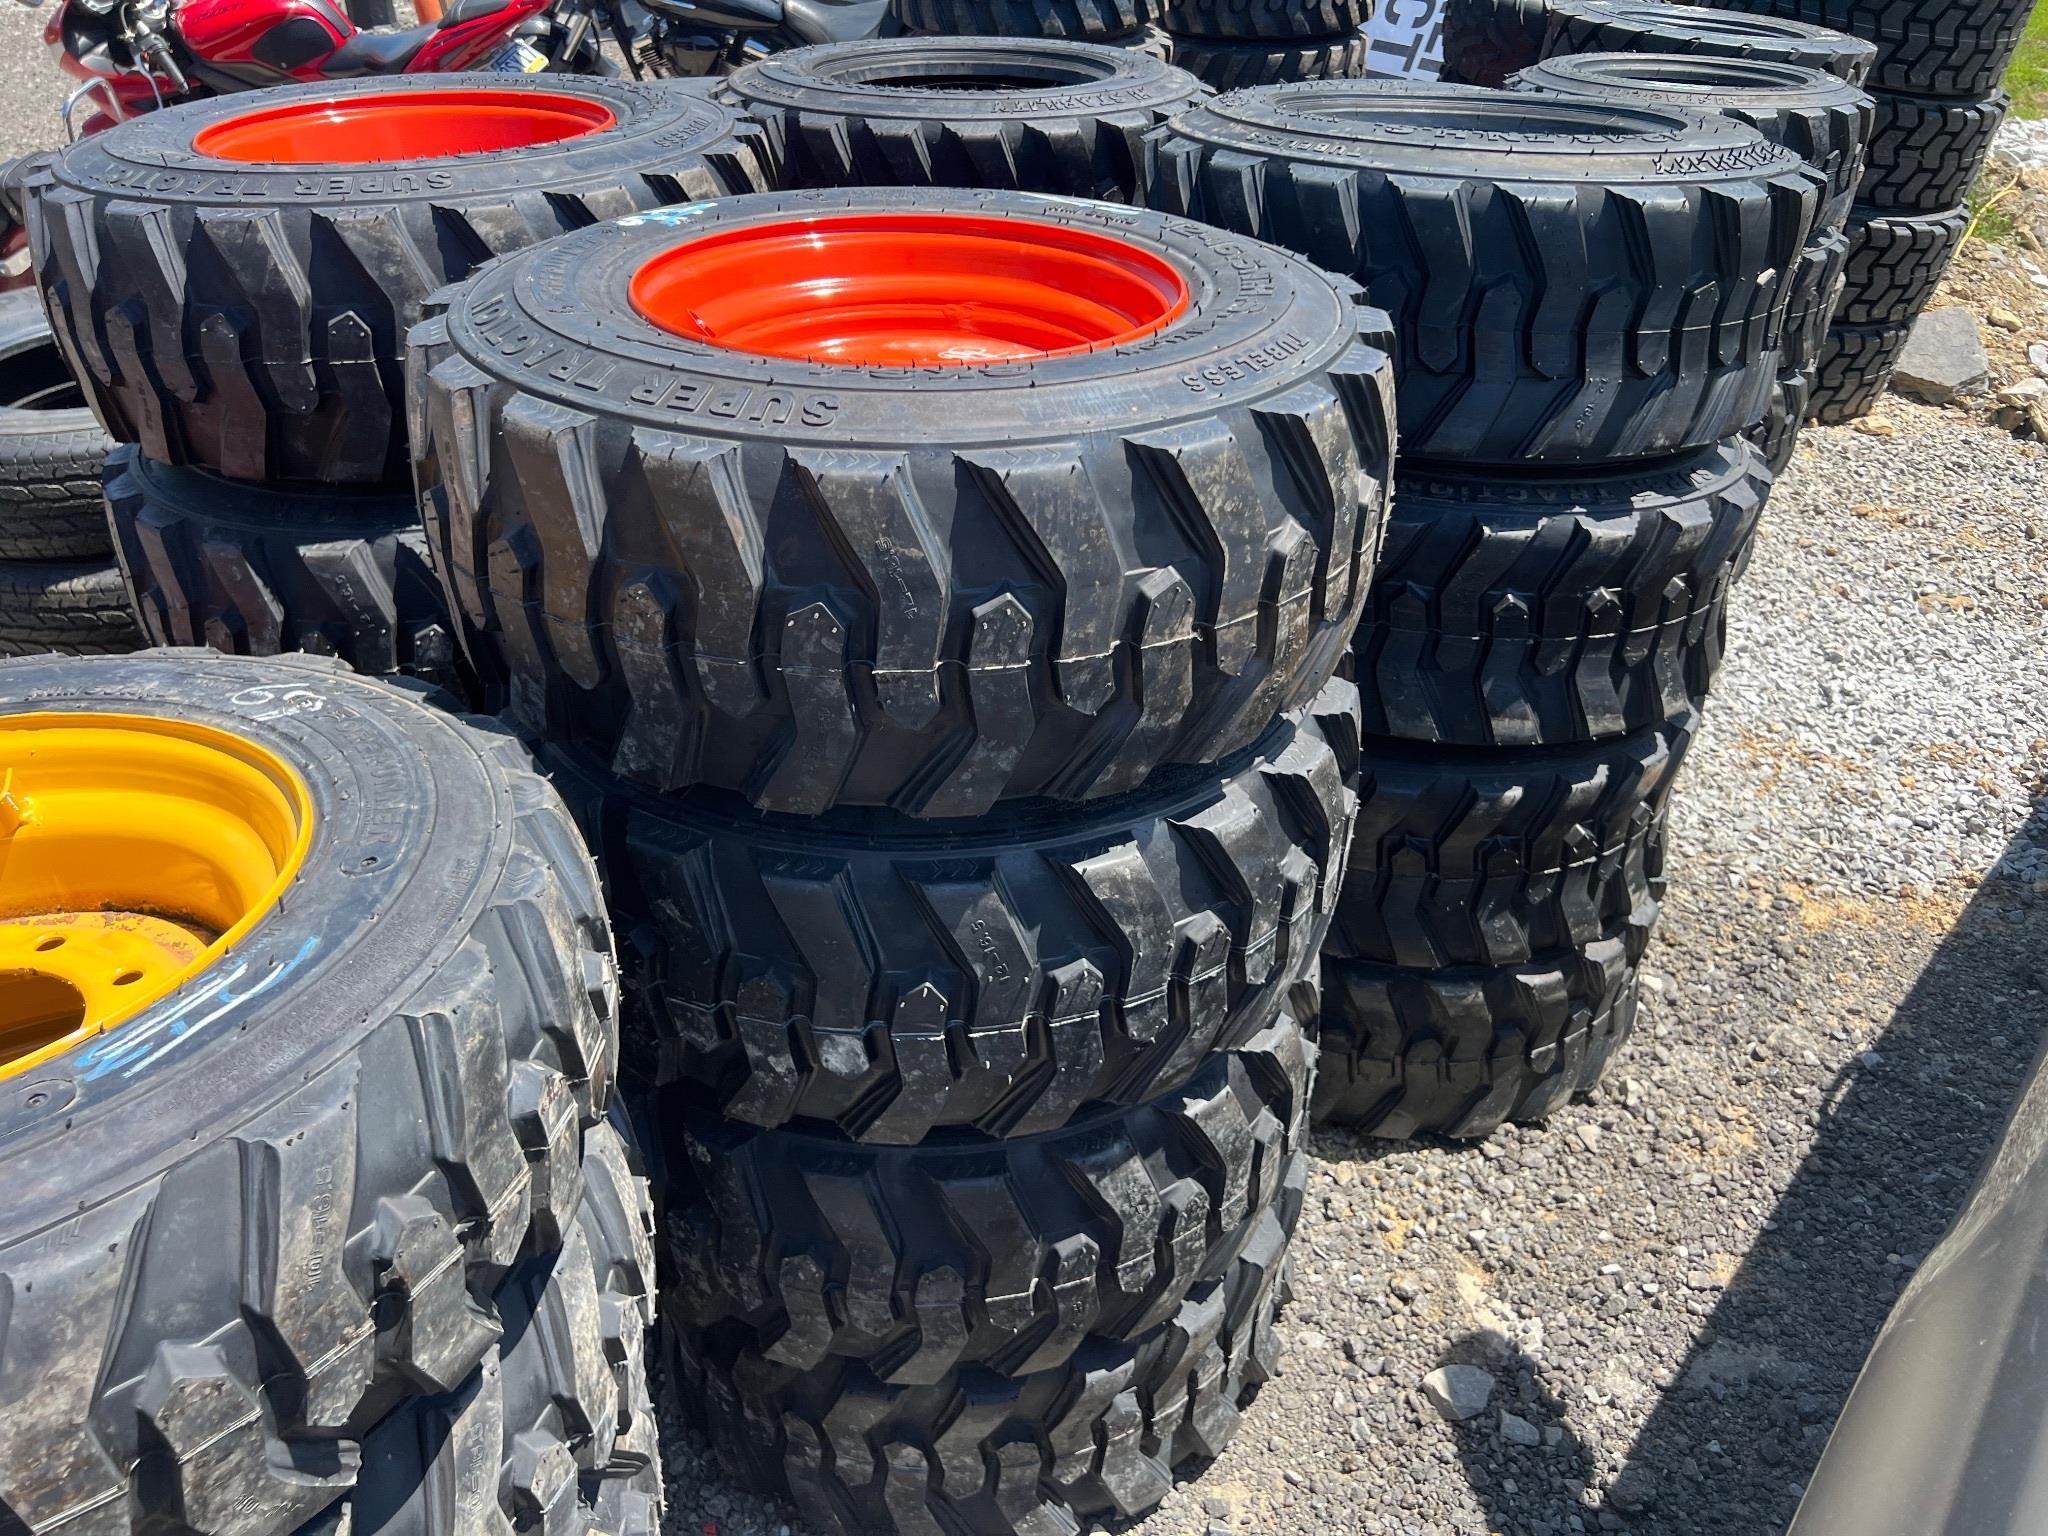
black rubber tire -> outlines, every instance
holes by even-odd
[[[1240,43],[1175,36],[1172,55],[1176,64],[1219,92],[1232,92],[1257,86],[1303,81],[1360,79],[1368,73],[1370,40],[1362,31],[1298,42]]]
[[[1829,330],[1827,343],[1817,367],[1808,406],[1810,419],[1823,424],[1842,424],[1864,416],[1882,399],[1897,360],[1911,334],[1911,323],[1888,325],[1836,325]]]
[[[119,569],[103,558],[79,562],[0,561],[0,657],[54,653],[69,655],[115,654],[135,650],[143,643]]]
[[[1560,745],[1619,736],[1679,719],[1705,697],[1720,669],[1728,595],[1770,491],[1771,477],[1740,438],[1677,458],[1575,474],[1557,470],[1504,478],[1480,468],[1410,466],[1399,474],[1387,545],[1355,646],[1353,668],[1364,696],[1366,734],[1423,743],[1496,748]]]
[[[0,293],[0,561],[76,561],[108,556],[111,550],[105,515],[98,493],[100,465],[113,445],[72,381],[40,303],[32,292]]]
[[[795,1503],[807,1527],[841,1536],[946,1532],[950,1536],[1035,1536],[1086,1529],[1093,1520],[1142,1514],[1172,1491],[1174,1468],[1218,1455],[1235,1432],[1245,1396],[1279,1369],[1274,1316],[1288,1296],[1287,1223],[1270,1209],[1228,1276],[1197,1286],[1172,1319],[1138,1343],[1091,1339],[1064,1367],[1009,1379],[971,1370],[933,1385],[890,1387],[862,1366],[839,1361],[805,1372],[769,1360],[737,1339],[666,1327],[680,1400],[709,1436],[718,1460],[745,1486]]]
[[[1835,324],[1862,326],[1909,325],[1933,297],[1962,243],[1969,221],[1969,209],[1960,207],[1932,214],[1891,214],[1857,208],[1848,227],[1850,246],[1841,298],[1835,311]]]
[[[0,1276],[11,1305],[0,1347],[0,1508],[33,1530],[89,1508],[99,1531],[242,1530],[260,1508],[265,1530],[291,1530],[349,1489],[362,1432],[408,1398],[456,1391],[505,1335],[493,1297],[519,1258],[561,1247],[582,1193],[581,1142],[606,1107],[615,1050],[615,967],[594,871],[565,812],[509,734],[435,709],[425,691],[357,679],[329,657],[250,659],[182,650],[119,658],[19,660],[0,665],[0,711],[115,711],[215,727],[267,749],[299,770],[315,808],[312,847],[284,905],[257,922],[228,957],[111,1031],[8,1081],[0,1110],[9,1176],[0,1182]]]
[[[1702,54],[1794,64],[1819,69],[1859,86],[1869,78],[1878,51],[1873,43],[1839,29],[1770,14],[1734,15],[1702,5],[1674,4],[1667,0],[1548,0],[1553,20],[1544,40],[1544,57],[1586,53]]]
[[[203,645],[242,655],[269,656],[296,650],[338,656],[364,675],[408,674],[463,697],[468,691],[439,583],[431,568],[415,501],[409,496],[346,488],[230,481],[203,470],[160,465],[124,445],[107,459],[105,514],[116,536],[118,560],[142,629],[154,645]]]
[[[1826,346],[1827,333],[1839,310],[1853,243],[1845,230],[1808,245],[1793,280],[1793,297],[1788,307],[1780,363],[1785,371],[1806,372],[1817,366]]]
[[[1998,89],[2036,0],[1710,0],[1717,8],[1792,17],[1872,41],[1878,53],[1868,83],[1883,90],[1937,97],[1981,97]]]
[[[1362,30],[1375,12],[1374,0],[1159,0],[1157,20],[1166,31],[1183,37],[1239,41],[1260,41],[1325,39]]]
[[[1770,409],[1764,421],[1747,433],[1746,437],[1775,477],[1782,477],[1792,462],[1796,452],[1797,438],[1812,409],[1815,375],[1811,370],[1782,373]]]
[[[1840,232],[1863,175],[1865,150],[1871,138],[1874,108],[1870,94],[1835,75],[1809,66],[1707,55],[1590,52],[1549,58],[1512,77],[1510,87],[1587,100],[1646,105],[1665,104],[1721,113],[1753,126],[1767,141],[1788,148],[1826,177],[1827,191],[1815,232]]]
[[[1415,970],[1368,963],[1327,961],[1324,968],[1322,1032],[1314,1110],[1315,1120],[1394,1140],[1432,1133],[1455,1138],[1483,1138],[1505,1122],[1542,1121],[1575,1094],[1595,1086],[1635,1024],[1638,967],[1658,911],[1650,901],[1593,942],[1508,966]]]
[[[1502,753],[1369,740],[1363,745],[1359,821],[1334,923],[1324,947],[1325,960],[1360,961],[1418,971],[1526,964],[1541,954],[1590,944],[1663,897],[1665,812],[1700,719],[1694,711],[1660,728],[1604,743]]]
[[[1536,64],[1543,56],[1543,45],[1551,20],[1551,0],[1442,0],[1443,63],[1440,75],[1441,83],[1503,88],[1513,75]]]
[[[438,566],[484,670],[510,669],[512,716],[533,735],[578,742],[624,778],[665,792],[697,783],[739,792],[761,809],[806,815],[849,804],[943,817],[980,815],[1002,798],[1090,799],[1136,786],[1159,766],[1218,762],[1312,698],[1334,672],[1361,612],[1386,505],[1392,386],[1385,317],[1359,304],[1356,287],[1288,255],[1144,211],[1011,193],[877,189],[761,196],[688,211],[694,233],[846,212],[977,213],[1108,234],[1172,264],[1196,295],[1185,316],[1137,342],[999,365],[868,369],[790,361],[692,342],[640,319],[626,293],[633,271],[676,238],[661,216],[578,232],[538,255],[501,260],[412,333],[419,480]],[[569,360],[549,371],[525,366],[540,348]]]
[[[781,170],[781,187],[940,186],[1004,189],[1131,202],[1138,197],[1144,135],[1169,114],[1209,94],[1196,78],[1137,49],[1077,42],[963,38],[892,39],[827,45],[777,54],[739,69],[718,88],[721,98],[763,125]]]
[[[623,795],[603,774],[555,749],[544,757],[607,869],[607,891],[656,1042],[641,1070],[658,1081],[697,1084],[729,1119],[769,1128],[797,1120],[873,1144],[915,1144],[933,1133],[970,1129],[1001,1136],[1046,1132],[1099,1105],[1141,1103],[1184,1082],[1207,1053],[1245,1039],[1314,967],[1341,874],[1353,811],[1354,754],[1337,751],[1357,734],[1356,695],[1335,683],[1313,713],[1280,725],[1238,759],[1086,810],[1020,806],[952,830],[881,813],[842,812],[827,820],[734,815],[734,801]]]
[[[1454,87],[1378,82],[1267,87],[1184,111],[1148,141],[1152,204],[1280,244],[1364,283],[1370,299],[1395,317],[1402,457],[1502,465],[1629,460],[1718,443],[1762,418],[1775,375],[1787,281],[1820,206],[1818,173],[1735,120],[1669,109],[1621,107]]]
[[[1145,1104],[1091,1116],[1055,1133],[991,1143],[939,1142],[922,1147],[861,1149],[824,1134],[755,1130],[700,1113],[685,1094],[664,1097],[656,1114],[668,1126],[664,1229],[667,1319],[680,1326],[714,1331],[781,1365],[808,1371],[854,1361],[891,1386],[932,1386],[964,1369],[1011,1379],[1063,1367],[1089,1340],[1138,1340],[1168,1320],[1196,1287],[1225,1275],[1271,1211],[1291,1229],[1306,1187],[1306,1133],[1315,1044],[1285,1005],[1236,1050],[1212,1052],[1183,1087]]]
[[[905,30],[914,33],[995,37],[1036,37],[1110,42],[1138,31],[1156,19],[1154,0],[891,0],[889,15]]]
[[[298,1530],[297,1536],[446,1536],[460,1527],[457,1508],[474,1518],[488,1510],[508,1530],[594,1530],[610,1536],[658,1536],[664,1497],[645,1358],[654,1310],[653,1211],[624,1139],[603,1121],[584,1134],[583,1194],[560,1251],[520,1261],[493,1297],[504,1334],[478,1369],[453,1392],[409,1400],[364,1434],[354,1490]]]
[[[1875,92],[1876,116],[1866,170],[1857,200],[1870,209],[1891,212],[1936,212],[1964,204],[1991,150],[1996,135],[2010,108],[2010,97],[2002,92],[1977,100],[1948,100]]]
[[[252,109],[236,95],[175,105],[79,140],[31,176],[30,236],[38,276],[69,364],[111,432],[163,463],[194,464],[237,478],[401,485],[407,463],[400,369],[405,333],[429,293],[490,257],[601,219],[766,185],[760,129],[697,90],[586,77],[388,76],[275,89],[264,107],[451,88],[451,79],[486,80],[490,89],[572,96],[613,113],[617,126],[548,145],[392,164],[263,168],[195,153],[195,135]]]

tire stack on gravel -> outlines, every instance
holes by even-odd
[[[1482,1135],[1507,1118],[1539,1118],[1597,1079],[1633,1023],[1637,970],[1663,891],[1664,819],[1673,783],[1719,661],[1729,591],[1746,558],[1771,475],[1742,433],[1770,399],[1792,276],[1825,194],[1820,174],[1743,122],[1680,110],[1377,82],[1256,89],[1187,110],[1153,135],[1147,162],[1153,205],[1275,241],[1358,280],[1395,321],[1402,457],[1390,529],[1352,661],[1364,708],[1359,825],[1326,957],[1318,1115],[1381,1135]]]
[[[412,333],[409,365],[417,475],[440,570],[478,666],[509,675],[512,720],[534,739],[600,855],[625,957],[628,1071],[648,1080],[642,1116],[659,1154],[672,1381],[732,1472],[832,1531],[1041,1533],[1154,1506],[1179,1466],[1221,1449],[1247,1391],[1271,1371],[1287,1240],[1303,1196],[1315,972],[1353,822],[1357,694],[1333,678],[1361,613],[1384,523],[1393,440],[1390,338],[1354,287],[1277,250],[1141,210],[1004,191],[798,191],[650,213],[567,236],[444,292]]]
[[[1812,409],[1817,420],[1839,423],[1864,415],[1880,398],[1917,317],[1932,297],[1960,246],[1969,222],[1968,196],[2010,103],[2000,87],[2035,0],[1707,0],[1720,9],[1794,18],[1856,35],[1876,47],[1869,84],[1876,101],[1876,120],[1867,167],[1851,222],[1852,242],[1845,289],[1823,360]]]
[[[463,676],[410,489],[402,395],[402,339],[428,293],[491,257],[600,218],[765,186],[768,168],[757,127],[696,94],[620,80],[440,75],[318,84],[183,104],[85,138],[26,174],[27,219],[38,278],[68,370],[121,447],[107,459],[101,548],[109,525],[135,617],[151,640],[258,656],[298,651],[337,655],[365,674],[407,673],[467,693],[478,680]],[[421,155],[416,124],[432,115],[441,152]]]
[[[69,375],[39,304],[31,293],[0,295],[0,655],[42,652],[92,653],[128,651],[140,643],[114,558],[100,497],[100,469],[110,444]]]
[[[0,803],[9,813],[0,908],[0,1254],[0,1509],[11,1529],[396,1536],[521,1529],[658,1536],[663,1498],[642,1342],[653,1308],[652,1208],[610,1105],[617,1046],[615,957],[594,871],[560,802],[507,731],[438,709],[424,687],[358,679],[332,657],[245,658],[185,650],[0,662]]]
[[[1374,10],[1373,0],[1161,0],[1160,22],[1172,39],[1173,60],[1221,91],[1300,80],[1359,78],[1367,73],[1370,43],[1364,29]]]
[[[721,98],[762,126],[784,190],[870,186],[975,187],[1133,202],[1138,196],[1145,134],[1166,117],[1210,93],[1193,75],[1137,50],[1069,40],[945,37],[862,41],[794,50],[743,66],[717,88]]]
[[[1792,150],[1826,178],[1826,198],[1802,259],[1785,320],[1777,386],[1767,417],[1750,434],[1776,475],[1789,465],[1810,404],[1850,250],[1849,213],[1863,175],[1865,146],[1869,143],[1873,106],[1868,93],[1836,75],[1808,66],[1749,58],[1720,58],[1701,54],[1582,53],[1558,55],[1511,76],[1510,88],[1583,99],[1648,105],[1671,104],[1724,113],[1756,128],[1770,142]]]
[[[1156,25],[1157,0],[890,0],[885,33],[924,36],[969,36],[985,38],[1033,38],[1101,43],[1139,50],[1165,61],[1169,56],[1169,41]]]

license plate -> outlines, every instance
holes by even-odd
[[[547,66],[546,55],[524,40],[515,38],[509,42],[482,67],[489,72],[524,74],[540,72]]]

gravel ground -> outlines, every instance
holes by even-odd
[[[1641,1031],[1605,1090],[1540,1129],[1509,1130],[1480,1148],[1321,1138],[1297,1250],[1299,1295],[1284,1319],[1287,1369],[1257,1395],[1229,1452],[1133,1530],[1152,1536],[1293,1530],[1376,1533],[1767,1532],[1782,1528],[1889,1303],[1956,1210],[2048,1023],[2048,456],[1966,414],[1890,402],[1873,428],[1811,429],[1773,507],[1736,610],[1728,669],[1680,794],[1671,898],[1650,959]],[[670,1536],[753,1536],[797,1530],[784,1511],[728,1489],[687,1432],[669,1425]],[[0,6],[0,142],[18,149],[54,142],[61,80],[40,47],[41,13]],[[1461,1389],[1485,1388],[1485,1406],[1453,1424],[1423,1394],[1425,1376],[1454,1364]]]

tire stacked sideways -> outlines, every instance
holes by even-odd
[[[659,1180],[671,1377],[732,1471],[832,1531],[1028,1533],[1143,1512],[1169,1491],[1175,1466],[1217,1453],[1274,1359],[1272,1325],[1304,1179],[1316,975],[1355,815],[1357,694],[1334,678],[1364,606],[1385,521],[1393,438],[1390,339],[1355,287],[1278,250],[1143,210],[1010,192],[879,189],[781,193],[649,214],[569,235],[439,294],[410,337],[414,453],[436,561],[478,669],[495,673],[599,855],[624,941],[628,1044]]]
[[[99,493],[100,466],[111,445],[71,378],[39,302],[32,293],[0,294],[0,655],[43,652],[90,653],[127,651],[139,642],[112,550]]]
[[[1355,278],[1395,322],[1402,459],[1388,535],[1351,658],[1362,705],[1359,824],[1326,955],[1318,1116],[1382,1135],[1483,1135],[1507,1118],[1539,1118],[1599,1077],[1634,1020],[1636,971],[1662,895],[1664,809],[1719,662],[1730,588],[1744,567],[1771,473],[1743,434],[1770,402],[1798,262],[1827,194],[1824,175],[1744,122],[1673,108],[1506,95],[1468,87],[1367,83],[1252,90],[1186,110],[1152,136],[1148,161],[1152,204],[1276,242]]]
[[[1708,0],[1717,9],[1792,18],[1837,29],[1873,44],[1876,58],[1868,81],[1877,109],[1867,165],[1850,224],[1851,242],[1843,297],[1820,364],[1811,410],[1817,420],[1840,423],[1863,415],[1880,399],[1914,322],[1941,283],[1969,225],[1967,199],[2011,102],[2000,86],[2033,7],[2033,0]]]
[[[1168,40],[1156,25],[1158,0],[889,0],[888,30],[908,35],[1068,40],[1107,44],[1138,50],[1165,61],[1170,55]]]
[[[1559,54],[1512,76],[1510,88],[1585,99],[1649,105],[1668,103],[1721,112],[1753,126],[1769,141],[1794,151],[1825,178],[1825,199],[1800,263],[1785,321],[1777,387],[1767,415],[1749,434],[1775,474],[1789,465],[1816,386],[1816,375],[1850,255],[1849,212],[1863,178],[1874,108],[1869,94],[1838,76],[1810,66],[1705,54],[1593,53]]]
[[[1816,69],[1860,86],[1868,75],[1877,54],[1871,45],[1834,29],[1784,17],[1753,17],[1739,21],[1690,4],[1658,0],[1446,0],[1444,81],[1501,88],[1513,75],[1548,58],[1589,53],[1690,54]]]
[[[611,1106],[619,989],[595,872],[561,804],[508,731],[434,708],[425,689],[356,678],[331,657],[244,658],[191,649],[111,657],[24,657],[0,664],[0,777],[10,813],[8,878],[0,903],[0,1128],[10,1172],[0,1189],[0,1289],[10,1300],[0,1347],[0,1513],[25,1530],[85,1520],[106,1531],[450,1533],[473,1522],[655,1534],[662,1502],[643,1356],[654,1283],[650,1202]]]
[[[770,165],[759,127],[697,94],[603,79],[439,75],[339,82],[190,102],[88,137],[26,173],[27,223],[40,286],[69,372],[123,450],[109,461],[100,539],[109,521],[134,617],[151,640],[263,655],[295,650],[337,655],[367,673],[403,672],[466,690],[438,584],[424,578],[424,544],[410,490],[402,393],[402,340],[428,292],[494,256],[603,217],[764,186]],[[423,114],[436,119],[438,153],[421,154],[415,128]]]
[[[1160,0],[1160,22],[1172,41],[1173,60],[1221,91],[1300,80],[1362,78],[1367,72],[1370,42],[1364,30],[1374,11],[1373,0]]]
[[[1137,50],[1069,40],[945,37],[864,41],[793,50],[741,67],[719,86],[720,97],[762,126],[784,189],[868,186],[967,186],[1132,202],[1138,195],[1144,136],[1165,117],[1209,93],[1193,75]]]

